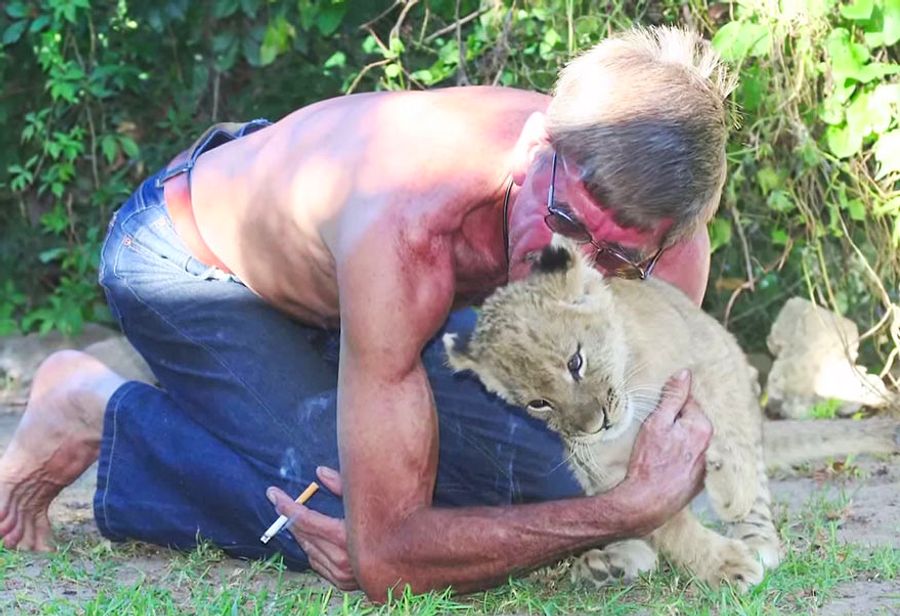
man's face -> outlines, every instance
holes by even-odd
[[[657,250],[668,225],[660,225],[651,231],[643,231],[618,225],[611,210],[602,208],[587,192],[575,168],[559,157],[554,182],[554,199],[556,206],[565,208],[572,217],[583,224],[596,242],[609,245],[635,263],[640,263],[651,257]],[[510,209],[509,231],[510,235],[510,280],[517,280],[527,276],[531,269],[529,258],[550,243],[552,232],[545,223],[551,175],[553,152],[548,149],[536,156]],[[591,255],[597,250],[589,243],[584,243],[585,254]]]

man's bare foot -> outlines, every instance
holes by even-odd
[[[7,449],[0,460],[0,540],[5,547],[41,551],[51,550],[51,529],[47,513],[49,505],[62,489],[79,477],[97,459],[102,431],[103,414],[110,395],[125,381],[96,359],[79,351],[60,351],[47,358],[36,372],[25,413]]]

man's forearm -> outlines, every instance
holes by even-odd
[[[503,581],[512,573],[523,571],[554,561],[569,553],[622,538],[644,535],[656,526],[651,515],[632,506],[633,500],[615,488],[606,494],[545,503],[502,507],[439,508],[429,507],[416,510],[391,532],[381,536],[380,544],[352,549],[357,578],[368,595],[374,599],[383,598],[389,588],[409,584],[416,593],[453,586],[458,591],[466,592],[489,587]]]

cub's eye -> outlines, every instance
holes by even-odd
[[[529,402],[527,406],[530,410],[537,411],[552,411],[553,409],[552,404],[548,401],[544,399],[537,399]]]
[[[583,358],[581,354],[581,346],[579,345],[576,351],[569,359],[567,363],[567,367],[574,380],[579,381],[581,378],[581,372],[583,365]]]

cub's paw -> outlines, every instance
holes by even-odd
[[[752,521],[734,525],[728,535],[743,542],[754,552],[764,568],[770,570],[777,568],[783,559],[784,551],[776,531],[770,521]]]
[[[728,582],[741,592],[745,592],[762,581],[764,572],[763,566],[758,562],[755,552],[742,541],[730,539],[722,542],[711,556],[710,561],[710,566],[700,577],[713,586],[717,586],[723,582]]]
[[[655,569],[657,562],[656,551],[643,540],[627,540],[611,544],[602,549],[592,549],[582,554],[576,559],[572,569],[573,582],[601,588],[621,583],[630,583],[636,580],[641,573]]]

